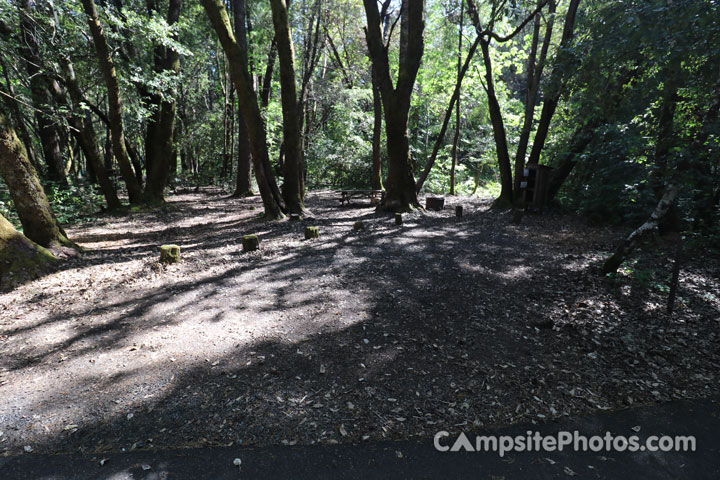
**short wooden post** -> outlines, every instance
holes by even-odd
[[[250,235],[246,235],[242,237],[242,241],[243,251],[247,252],[254,251],[259,249],[259,239],[257,235],[252,234]]]
[[[168,245],[164,245],[160,247],[160,262],[169,264],[179,262],[180,258],[180,248],[178,245],[170,244]]]
[[[318,227],[313,227],[309,226],[305,228],[305,238],[306,240],[315,239],[319,238],[319,231]]]
[[[456,217],[460,218],[461,217],[463,216],[463,206],[458,205],[458,206],[455,207],[455,211]]]
[[[402,215],[401,213],[395,213],[395,217],[394,215],[395,221],[395,225],[402,225],[403,222]]]
[[[366,229],[363,221],[355,221],[353,225],[353,230],[358,231]]]

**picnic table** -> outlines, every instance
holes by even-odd
[[[358,198],[358,197],[370,199],[370,204],[374,205],[383,200],[385,195],[385,190],[370,190],[354,189],[352,190],[348,189],[346,190],[341,190],[340,192],[341,196],[340,201],[342,206],[346,204],[349,205],[352,198]]]

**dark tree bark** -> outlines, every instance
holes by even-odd
[[[474,0],[468,0],[468,12],[474,24],[480,43],[485,71],[485,89],[487,94],[489,111],[496,148],[496,152],[501,179],[501,193],[494,203],[495,207],[508,207],[512,205],[513,199],[513,176],[504,121],[495,88],[489,46],[492,40],[502,43],[509,41],[522,31],[523,29],[540,11],[547,4],[548,0],[541,0],[534,11],[509,34],[503,37],[493,31],[494,25],[502,10],[498,8],[494,1],[491,18],[486,28],[482,27],[477,9]]]
[[[386,210],[399,212],[420,208],[415,187],[416,185],[413,173],[413,164],[409,149],[408,122],[411,95],[422,57],[424,46],[423,37],[424,25],[422,0],[408,0],[402,3],[399,65],[396,84],[393,85],[389,64],[388,50],[383,40],[381,25],[382,19],[375,0],[363,0],[367,19],[366,38],[372,64],[375,68],[385,116],[388,158],[388,174],[386,184],[387,191],[384,202],[380,207]]]
[[[95,130],[87,115],[81,114],[84,96],[77,82],[72,64],[65,58],[60,58],[65,77],[65,82],[75,111],[70,113],[68,120],[72,127],[85,156],[88,166],[95,176],[107,203],[108,209],[113,210],[121,207],[115,188],[104,167],[103,160],[98,144]]]
[[[88,23],[94,42],[97,55],[108,91],[108,116],[110,120],[113,152],[128,190],[129,199],[131,204],[138,204],[142,202],[142,193],[140,185],[135,176],[135,172],[129,158],[125,142],[122,114],[122,104],[117,74],[111,54],[100,23],[97,10],[93,0],[82,0]]]
[[[230,92],[233,88],[232,85],[232,81],[227,70],[227,66],[225,61],[223,61],[223,67],[218,71],[221,73],[222,79],[221,85],[223,90],[223,142],[222,165],[220,175],[222,179],[227,178],[228,172],[232,168],[228,168],[231,158],[229,151],[230,141],[230,112],[231,108],[230,101]]]
[[[533,164],[538,164],[540,159],[540,155],[545,145],[551,122],[563,91],[564,77],[564,73],[562,69],[556,66],[551,73],[544,99],[543,107],[537,130],[534,138],[532,150],[528,159],[528,163]],[[570,0],[564,23],[563,32],[559,47],[556,63],[562,63],[565,50],[574,37],[574,31],[575,21],[580,0]]]
[[[346,88],[351,89],[353,85],[352,79],[347,70],[342,60],[329,32],[326,32],[326,36],[332,52],[335,62],[340,70],[342,74],[343,82]]]
[[[263,76],[262,87],[260,95],[261,105],[263,108],[267,108],[269,104],[269,100],[272,92],[272,81],[275,62],[277,55],[277,43],[275,38],[273,38],[268,53],[268,57],[266,63],[266,69]]]
[[[8,187],[26,236],[43,247],[58,251],[62,251],[64,247],[76,248],[74,244],[68,240],[62,228],[53,215],[48,200],[40,183],[36,172],[27,157],[24,147],[4,114],[0,112],[0,173]]]
[[[543,42],[538,55],[540,28],[540,13],[538,12],[535,17],[531,47],[527,68],[528,72],[524,117],[515,158],[514,187],[514,201],[519,200],[521,193],[520,184],[525,163],[525,159],[529,142],[540,85],[548,50],[551,42],[556,9],[556,1],[550,0]],[[542,0],[537,0],[539,6]]]
[[[494,204],[497,206],[505,207],[512,205],[513,193],[513,188],[512,173],[506,132],[502,113],[495,89],[491,59],[489,49],[489,41],[481,39],[480,44],[483,55],[483,61],[485,68],[485,87],[488,99],[488,105],[496,148],[501,180],[501,192],[499,197]]]
[[[267,217],[276,219],[283,218],[283,204],[270,165],[267,147],[266,132],[250,74],[248,68],[246,53],[238,44],[232,32],[228,15],[222,0],[202,0],[203,5],[218,36],[228,59],[232,78],[238,94],[238,98],[248,130],[250,143],[256,179]]]
[[[374,190],[383,190],[382,178],[381,155],[382,115],[382,103],[376,75],[375,68],[371,67],[373,98],[373,111],[374,115],[372,149],[372,168],[371,185]]]
[[[569,143],[569,148],[560,157],[555,163],[555,167],[549,180],[547,197],[548,201],[554,199],[576,165],[578,158],[585,150],[592,140],[596,129],[601,122],[592,120],[575,131]]]
[[[450,195],[455,195],[455,188],[456,168],[458,157],[458,146],[460,130],[460,90],[458,87],[458,97],[456,103],[456,108],[455,131],[453,139],[452,150],[451,155],[452,159],[450,179]],[[459,30],[458,41],[457,64],[457,70],[456,85],[460,86],[462,81],[462,44],[463,32],[464,10],[464,0],[460,0],[460,7]]]
[[[298,121],[298,129],[300,137],[300,146],[298,162],[299,185],[300,195],[303,200],[305,197],[305,181],[306,171],[304,153],[304,149],[306,138],[304,134],[305,130],[309,127],[304,123],[308,113],[308,93],[312,86],[312,76],[317,66],[321,51],[324,45],[325,36],[321,35],[322,27],[321,0],[316,0],[315,4],[313,8],[315,14],[310,16],[310,21],[307,27],[304,42],[305,47],[302,62],[302,76],[296,108]],[[288,0],[287,3],[289,8],[290,1]]]
[[[664,70],[664,82],[662,98],[657,127],[657,138],[654,156],[654,168],[651,172],[650,183],[657,201],[662,198],[671,149],[675,143],[674,126],[674,119],[677,103],[680,84],[681,67],[679,58],[672,58]],[[658,228],[662,234],[677,231],[680,220],[675,206],[673,203]]]
[[[151,117],[151,123],[157,122],[152,127],[148,124],[148,133],[153,132],[153,138],[148,138],[146,144],[146,160],[148,168],[147,180],[145,190],[145,201],[152,203],[164,203],[164,191],[168,184],[169,173],[173,155],[175,155],[174,138],[176,107],[176,101],[166,97],[159,102],[156,112],[157,116]],[[180,62],[179,53],[171,48],[158,46],[155,53],[156,63],[156,69],[157,73],[170,72],[176,75],[180,69]],[[170,0],[168,9],[167,24],[171,26],[178,22],[182,4],[182,0]],[[154,6],[154,0],[147,0],[149,8]],[[173,39],[177,40],[177,35],[174,35]],[[148,149],[152,144],[152,150]]]
[[[242,110],[242,107],[238,107],[238,163],[236,175],[236,187],[233,197],[244,197],[253,195],[251,177],[252,154],[250,148],[249,133]],[[241,51],[247,52],[247,17],[246,4],[245,0],[233,0],[233,11],[235,31],[235,36],[240,47]]]
[[[50,87],[51,79],[41,70],[42,60],[40,56],[38,42],[38,33],[31,17],[32,13],[32,8],[30,0],[15,0],[20,16],[20,53],[25,61],[29,79],[32,99],[36,108],[35,115],[38,128],[38,133],[42,147],[48,175],[50,179],[64,185],[68,184],[62,152],[62,136],[56,123],[47,110],[53,103]]]

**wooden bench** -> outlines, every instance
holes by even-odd
[[[351,199],[359,197],[364,198],[370,198],[370,204],[374,205],[383,200],[385,195],[385,190],[342,190],[340,192],[341,196],[340,201],[342,206],[346,204],[349,205]]]

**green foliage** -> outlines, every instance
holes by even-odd
[[[345,89],[335,92],[334,102],[328,109],[327,116],[322,129],[307,147],[305,153],[308,172],[308,184],[313,185],[321,185],[369,187],[372,164],[372,132],[373,126],[372,103],[372,91],[367,89]]]
[[[701,120],[710,102],[720,68],[720,4],[698,0],[681,0],[672,4],[659,0],[618,2],[603,0],[586,5],[580,18],[578,39],[573,49],[582,55],[568,86],[567,107],[560,117],[546,153],[546,159],[561,158],[573,134],[587,124],[598,123],[591,133],[592,139],[578,159],[578,163],[559,198],[565,205],[598,221],[637,224],[647,217],[664,185],[683,161],[691,166],[686,175],[678,204],[683,216],[684,228],[695,228],[718,213],[701,213],[702,205],[709,205],[718,185],[712,174],[718,167],[718,126],[709,126],[714,130],[707,144],[698,149],[692,143],[704,126]],[[667,158],[656,159],[660,116],[665,101],[663,97],[667,84],[677,78],[679,82],[672,128]]]
[[[45,186],[45,190],[52,209],[56,217],[61,224],[73,224],[95,220],[94,216],[104,208],[105,203],[104,198],[96,185],[82,184],[71,185],[68,187],[61,187],[56,184],[48,182]]]

